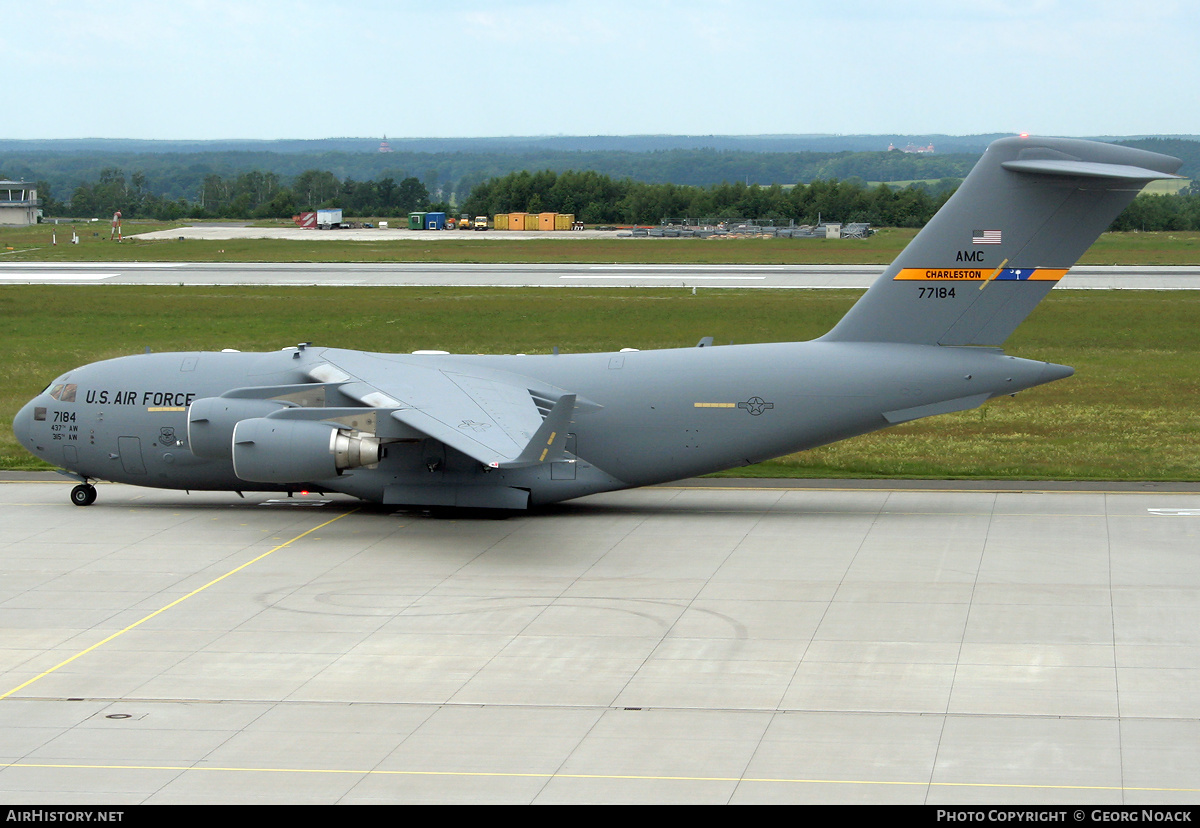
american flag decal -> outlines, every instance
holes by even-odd
[[[974,230],[972,234],[972,244],[1001,244],[1002,240],[1002,231],[998,230]]]

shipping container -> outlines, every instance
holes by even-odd
[[[508,214],[497,214],[493,217],[492,226],[493,230],[508,230],[509,218]]]
[[[524,227],[525,231],[537,231],[539,228],[539,218],[537,214],[525,214]]]
[[[508,214],[509,218],[509,225],[508,229],[514,231],[522,231],[526,229],[525,222],[528,214],[524,212],[514,212]]]
[[[343,220],[342,209],[317,209],[317,227],[323,229],[327,229],[340,226]]]
[[[446,226],[447,213],[441,212],[428,212],[425,214],[424,229],[431,230],[444,230]]]
[[[538,214],[538,229],[541,231],[551,231],[555,230],[555,220],[558,213],[548,212],[543,212]]]
[[[574,219],[574,214],[557,214],[555,218],[554,227],[555,230],[564,230],[568,231],[573,229]]]
[[[410,230],[419,230],[424,229],[424,225],[426,213],[424,212],[413,212],[409,214],[409,219],[408,226]]]

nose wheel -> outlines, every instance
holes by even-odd
[[[72,489],[70,497],[73,504],[77,506],[89,506],[93,504],[97,497],[97,491],[93,485],[85,483],[76,486]]]

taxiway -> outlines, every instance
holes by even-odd
[[[1200,795],[1200,492],[1146,486],[1049,492],[1035,484],[995,486],[698,482],[596,496],[507,520],[448,518],[367,508],[347,498],[181,493],[101,484],[98,504],[83,509],[68,505],[68,485],[40,475],[10,475],[0,494],[0,799],[9,803],[719,802],[1036,803],[1188,803]]]
[[[885,268],[881,265],[710,265],[561,264],[553,265],[507,264],[351,263],[320,264],[304,263],[52,263],[0,262],[0,284],[236,285],[576,287],[744,288],[805,289],[867,289]],[[1200,290],[1200,266],[1078,266],[1071,269],[1055,289],[1105,289]]]

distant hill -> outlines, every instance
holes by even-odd
[[[1200,178],[1200,141],[1194,136],[1170,136],[1165,137],[1125,138],[1114,142],[1120,144],[1178,157],[1184,162],[1178,174],[1191,179]]]
[[[938,153],[979,153],[1002,133],[966,136],[930,135],[759,135],[741,136],[719,135],[696,136],[676,135],[592,136],[524,136],[469,138],[389,138],[388,143],[398,152],[441,154],[447,152],[520,154],[541,151],[578,152],[650,152],[685,149],[756,152],[862,152],[887,150],[888,146],[933,145]],[[45,152],[130,154],[260,152],[292,154],[355,153],[377,153],[381,137],[352,138],[251,140],[245,139],[202,140],[154,140],[101,138],[20,140],[0,138],[0,153],[28,153]]]
[[[858,152],[885,151],[890,144],[897,147],[934,145],[936,153],[981,153],[991,141],[1012,133],[995,133],[964,136],[933,134],[831,135],[745,135],[521,136],[470,138],[388,138],[389,145],[399,153],[443,153],[522,154],[541,151],[574,152],[650,152],[703,149],[750,152]],[[17,140],[0,138],[0,153],[64,153],[156,154],[173,153],[279,153],[283,154],[378,153],[381,137],[255,140],[243,139],[201,140],[154,140],[101,138]],[[1200,135],[1169,136],[1096,136],[1095,140],[1124,143],[1143,141],[1200,141]]]

